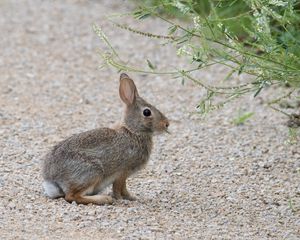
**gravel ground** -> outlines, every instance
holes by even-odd
[[[121,117],[122,106],[118,96],[118,72],[108,69],[98,70],[101,62],[96,50],[102,45],[90,26],[94,23],[99,23],[117,48],[122,50],[122,57],[138,65],[142,59],[149,58],[161,67],[171,63],[175,66],[181,66],[180,60],[174,60],[171,49],[161,51],[149,40],[112,27],[104,19],[104,14],[131,9],[127,1],[84,1],[0,0],[0,27],[1,31],[0,82],[0,229],[1,239],[240,239],[300,239],[300,154],[299,145],[286,144],[288,137],[285,117],[264,107],[259,99],[254,102],[251,96],[243,98],[219,111],[211,113],[205,120],[191,113],[204,92],[190,83],[182,86],[179,80],[156,76],[132,74],[142,96],[162,110],[171,120],[171,135],[163,135],[155,137],[155,148],[147,167],[129,180],[129,189],[138,197],[137,201],[115,201],[113,205],[103,206],[69,204],[62,199],[50,200],[43,196],[41,185],[41,159],[51,146],[71,134],[98,127],[111,125]],[[255,115],[245,125],[235,126],[230,122],[240,109],[255,111]],[[217,67],[202,72],[200,77],[210,81],[224,76],[224,68]],[[139,26],[141,30],[163,32],[165,27],[154,19]],[[271,88],[266,96],[273,95]]]

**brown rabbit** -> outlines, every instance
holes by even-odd
[[[51,198],[63,197],[69,202],[74,201],[79,204],[87,204],[91,203],[100,205],[112,203],[112,197],[105,195],[96,195],[105,187],[112,183],[113,185],[113,196],[117,199],[122,199],[134,200],[135,198],[127,191],[126,184],[126,180],[130,175],[144,167],[149,158],[152,147],[152,136],[154,132],[166,132],[169,125],[169,121],[162,113],[139,96],[137,89],[132,79],[127,75],[122,73],[120,77],[119,95],[122,101],[126,104],[125,113],[123,119],[119,125],[113,129],[107,128],[100,128],[74,135],[59,143],[45,156],[43,167],[43,176],[44,180],[43,185],[46,195]]]

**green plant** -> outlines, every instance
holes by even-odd
[[[199,113],[205,114],[215,109],[219,109],[227,103],[245,94],[250,93],[255,97],[265,88],[271,85],[290,86],[290,92],[279,98],[268,103],[273,109],[280,110],[272,105],[279,103],[283,98],[296,97],[296,90],[300,88],[300,3],[295,0],[284,1],[280,0],[178,0],[162,0],[142,1],[134,0],[138,7],[129,15],[140,21],[152,17],[158,18],[169,25],[168,34],[162,35],[141,31],[132,27],[112,21],[115,26],[133,33],[169,44],[175,47],[178,57],[185,57],[190,63],[190,69],[161,70],[148,59],[145,61],[149,67],[137,66],[131,66],[121,59],[98,26],[94,26],[95,31],[110,47],[111,51],[101,54],[105,63],[120,70],[154,74],[165,74],[180,77],[183,82],[187,79],[206,89],[207,93],[205,97],[201,99],[197,107]],[[228,68],[229,72],[223,81],[216,83],[209,83],[196,77],[199,70],[217,64],[222,64]],[[241,74],[247,74],[253,76],[243,83],[238,84],[230,79]],[[176,21],[184,15],[185,22]],[[215,101],[216,96],[221,96],[222,101]]]
[[[232,123],[236,125],[242,125],[250,118],[254,115],[254,112],[243,112],[239,111],[238,114],[238,116],[232,120]]]
[[[293,145],[298,143],[299,141],[298,136],[299,132],[298,134],[298,129],[296,128],[291,128],[290,126],[288,136],[288,140],[285,142],[288,144]]]
[[[293,213],[297,212],[297,210],[294,205],[293,201],[290,197],[288,200],[288,205],[290,209]]]

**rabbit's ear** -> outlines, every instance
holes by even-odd
[[[138,97],[138,92],[136,87],[132,79],[130,79],[128,75],[124,73],[123,72],[120,76],[120,80],[119,93],[120,97],[122,100],[126,105],[130,105],[133,104],[136,99],[137,95]]]

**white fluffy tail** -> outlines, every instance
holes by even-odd
[[[63,191],[62,190],[57,183],[56,183],[52,181],[44,181],[42,185],[43,185],[45,195],[49,197],[50,198],[56,198],[63,197],[64,195]]]

